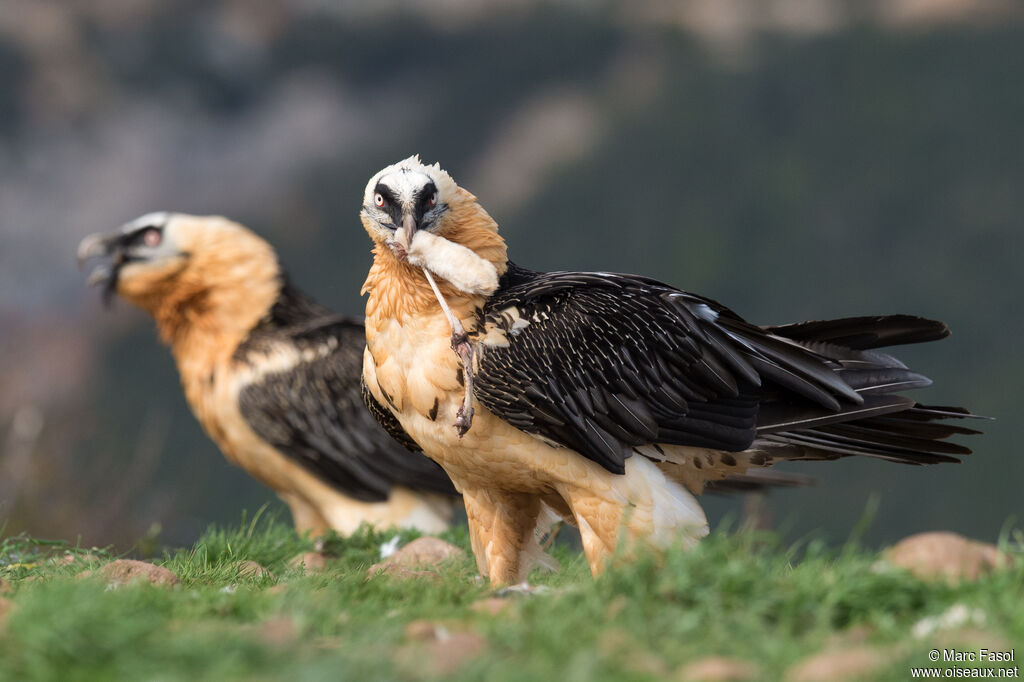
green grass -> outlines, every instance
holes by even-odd
[[[907,679],[910,665],[927,665],[926,653],[934,646],[956,646],[955,636],[989,638],[977,646],[1024,643],[1024,563],[959,587],[921,582],[900,571],[879,569],[877,553],[849,547],[834,552],[816,541],[799,548],[783,547],[774,537],[747,532],[716,532],[692,552],[675,549],[619,561],[600,580],[592,580],[580,555],[556,546],[562,569],[558,574],[535,572],[530,583],[552,589],[516,599],[499,615],[484,614],[472,605],[493,593],[478,577],[471,558],[446,564],[437,581],[365,580],[366,567],[378,560],[378,546],[394,534],[365,532],[348,539],[332,538],[326,548],[339,557],[325,572],[308,574],[288,567],[288,560],[312,545],[281,522],[258,519],[235,528],[210,528],[191,549],[170,552],[155,561],[179,575],[183,585],[170,589],[138,584],[110,590],[100,578],[76,579],[76,574],[113,558],[108,553],[18,537],[0,538],[0,575],[12,585],[6,596],[13,604],[0,637],[0,680],[338,680],[410,679],[509,680],[625,680],[670,678],[686,663],[714,653],[755,662],[761,679],[782,679],[788,667],[825,647],[841,648],[853,641],[882,650],[891,661],[880,675],[885,679]],[[437,674],[429,645],[409,640],[406,624],[422,619],[443,623],[449,632],[468,631],[483,636],[487,646],[451,675]],[[940,615],[957,603],[984,615],[970,636],[962,627],[915,640],[910,631],[920,619]],[[253,559],[273,572],[268,577],[238,578],[237,562]],[[445,537],[468,550],[468,539],[464,528],[451,530]],[[57,560],[69,551],[81,557],[69,566]],[[1021,557],[1019,544],[1006,543],[1008,550]]]

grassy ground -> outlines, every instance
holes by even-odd
[[[677,679],[685,664],[714,653],[753,663],[757,679],[791,678],[793,665],[819,651],[871,650],[885,659],[871,678],[908,679],[910,665],[926,665],[930,648],[992,649],[1024,643],[1024,563],[961,587],[922,583],[901,571],[880,569],[876,553],[849,548],[833,552],[814,542],[796,549],[780,546],[772,537],[743,532],[714,534],[693,551],[673,550],[613,566],[601,580],[591,580],[583,560],[571,550],[556,548],[563,565],[559,574],[535,573],[530,582],[551,588],[528,596],[511,597],[497,615],[480,608],[478,602],[492,595],[469,557],[446,564],[435,581],[365,578],[366,567],[379,559],[379,546],[393,534],[366,533],[327,544],[340,557],[323,572],[309,574],[288,566],[289,559],[311,546],[283,524],[271,521],[207,531],[192,549],[171,552],[155,561],[177,573],[183,585],[172,589],[140,584],[110,590],[100,577],[77,579],[77,573],[110,560],[110,555],[17,537],[0,539],[0,577],[7,580],[8,616],[0,616],[0,680],[350,680],[442,678],[464,680],[612,680]],[[970,613],[967,624],[948,625],[922,637],[912,634],[922,621],[948,612]],[[255,560],[273,573],[262,577],[239,577],[237,563]],[[465,529],[455,529],[445,538],[469,550]],[[79,557],[73,563],[59,561],[69,552]]]

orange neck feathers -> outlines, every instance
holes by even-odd
[[[119,284],[119,293],[151,314],[155,319],[161,338],[168,343],[185,380],[190,370],[209,372],[210,363],[230,356],[251,330],[269,311],[278,297],[282,283],[280,270],[276,256],[269,244],[241,226],[230,224],[219,230],[198,224],[192,231],[186,223],[176,229],[186,255],[177,262],[133,272]]]
[[[387,319],[395,319],[401,322],[414,316],[440,312],[440,306],[421,269],[407,263],[398,261],[380,237],[368,229],[374,241],[374,260],[360,293],[368,294],[366,317],[368,329]],[[495,222],[477,202],[475,196],[460,187],[455,195],[448,201],[449,211],[441,220],[435,233],[448,240],[466,247],[493,265],[500,277],[507,270],[507,248]],[[482,296],[467,295],[442,279],[436,281],[447,302],[460,317],[468,317],[484,300]]]

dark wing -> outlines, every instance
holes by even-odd
[[[666,443],[740,452],[774,429],[779,445],[795,434],[818,438],[819,443],[801,443],[806,449],[825,448],[845,436],[814,431],[820,425],[869,419],[914,407],[915,402],[891,392],[930,383],[884,353],[842,347],[818,339],[818,330],[789,327],[796,340],[750,324],[716,302],[677,290],[645,277],[603,273],[535,273],[511,265],[499,289],[482,310],[482,353],[474,391],[481,404],[516,427],[573,449],[614,472],[623,473],[625,461],[640,444]],[[869,424],[876,432],[892,427]],[[837,336],[850,335],[836,324]]]
[[[360,383],[361,394],[364,404],[381,428],[390,436],[404,447],[413,452],[422,452],[422,447],[407,433],[393,413],[377,401],[361,378]]]
[[[455,494],[455,490],[447,476],[438,465],[423,455],[406,450],[380,427],[363,402],[361,394],[362,355],[365,344],[365,333],[361,322],[333,316],[302,321],[253,338],[248,356],[244,344],[236,354],[236,360],[243,361],[248,358],[255,362],[276,344],[289,344],[312,357],[284,371],[266,374],[240,391],[239,404],[242,415],[254,431],[280,451],[351,497],[365,501],[385,501],[393,484],[413,489]]]

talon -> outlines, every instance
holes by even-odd
[[[451,348],[458,353],[464,352],[460,348],[461,346],[466,345],[466,352],[468,352],[468,343],[469,337],[467,332],[464,329],[458,332],[453,331],[451,338]]]
[[[466,432],[470,429],[473,420],[474,410],[471,405],[467,410],[465,403],[459,407],[454,425],[460,438],[464,436]]]

